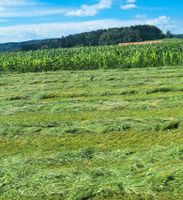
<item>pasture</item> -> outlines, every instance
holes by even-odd
[[[18,74],[2,73],[0,77],[0,200],[25,199],[35,200],[39,199],[50,200],[56,199],[63,200],[115,200],[119,199],[132,200],[152,199],[163,200],[181,200],[183,196],[183,115],[183,67],[170,67],[119,69],[101,69],[93,71],[65,71]],[[95,78],[90,82],[91,76]]]

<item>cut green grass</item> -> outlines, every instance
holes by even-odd
[[[19,199],[70,200],[116,200],[120,199],[131,200],[141,199],[174,200],[182,200],[183,194],[183,138],[182,134],[183,130],[183,92],[182,88],[183,79],[181,75],[183,71],[182,67],[152,68],[120,70],[70,71],[17,74],[1,74],[0,87],[0,199],[5,200]],[[91,73],[94,77],[93,83],[90,80]]]

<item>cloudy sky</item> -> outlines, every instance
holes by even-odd
[[[0,0],[0,42],[10,42],[23,41],[35,39],[39,39],[59,37],[74,33],[76,33],[104,28],[126,26],[138,24],[150,24],[158,26],[164,31],[170,30],[174,33],[183,33],[183,0]]]

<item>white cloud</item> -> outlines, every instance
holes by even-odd
[[[6,6],[4,7],[13,6],[20,6],[33,5],[37,4],[36,1],[30,0],[1,0],[0,2],[0,6]]]
[[[143,24],[147,24],[156,25],[165,31],[168,30],[172,31],[176,29],[177,28],[177,31],[183,31],[183,29],[179,29],[183,26],[178,27],[176,27],[170,18],[166,16],[159,16],[161,17],[153,18],[146,18],[148,17],[140,18],[136,18],[129,20],[106,19],[104,20],[97,20],[81,22],[69,23],[47,23],[41,24],[21,25],[4,27],[0,27],[0,42],[10,42],[10,41],[14,42],[27,40],[51,38],[65,36],[69,34],[79,33],[98,29],[105,28],[119,27],[135,25]]]
[[[135,4],[128,4],[121,6],[122,11],[123,10],[127,10],[137,8],[137,5]]]
[[[4,8],[3,12],[0,12],[0,16],[1,20],[3,17],[4,19],[8,18],[19,17],[17,18],[30,17],[38,17],[54,15],[62,15],[67,11],[64,9],[51,8],[53,9],[46,8],[42,9],[34,8],[36,9],[31,10],[33,9],[27,10],[29,9],[25,10],[20,11],[22,12],[16,10],[12,10],[6,11]]]
[[[98,20],[82,22],[70,23],[47,23],[41,24],[21,25],[4,27],[0,27],[0,42],[5,42],[12,41],[12,42],[28,40],[36,39],[40,39],[58,37],[65,36],[69,34],[79,33],[82,32],[94,30],[101,28],[101,27],[106,28],[110,27],[114,27],[118,25],[118,23],[114,20],[108,19],[110,20]]]
[[[64,15],[69,16],[75,16],[79,17],[86,16],[94,16],[100,11],[104,9],[106,9],[111,8],[112,4],[112,0],[100,0],[99,3],[92,5],[82,5],[80,9],[73,10],[69,11]]]
[[[137,14],[136,17],[138,19],[142,19],[147,18],[147,16],[143,14]]]
[[[45,11],[45,15],[51,13],[53,13],[53,11],[52,9],[49,13],[47,8],[38,7],[42,4],[39,4],[37,0],[0,0],[0,19],[12,18],[17,17],[27,17],[42,16],[44,11]],[[58,9],[56,9],[56,14],[58,11]]]
[[[0,19],[10,18],[17,17],[21,18],[26,17],[34,17],[47,16],[56,15],[75,16],[79,16],[77,17],[86,16],[95,16],[100,10],[111,8],[113,1],[114,0],[99,0],[99,2],[95,4],[91,5],[82,5],[80,9],[78,9],[74,10],[68,7],[69,8],[55,7],[49,7],[45,4],[38,3],[38,0],[0,0]],[[22,8],[19,7],[21,6]]]
[[[125,2],[130,3],[135,3],[137,1],[135,0],[128,0]]]
[[[121,6],[122,11],[123,10],[127,10],[134,9],[138,7],[136,3],[136,0],[126,0],[125,4]]]
[[[160,17],[153,19],[148,20],[149,25],[150,24],[157,25],[164,23],[162,24],[166,24],[169,23],[170,19],[170,17],[166,16],[160,16]]]

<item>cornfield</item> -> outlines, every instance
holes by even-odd
[[[164,42],[157,44],[132,45],[126,46],[111,46],[93,47],[89,47],[66,49],[62,49],[42,50],[36,51],[22,52],[4,53],[0,54],[0,71],[30,72],[52,71],[61,70],[85,70],[100,69],[129,68],[169,66],[183,65],[183,41],[179,40],[180,41],[168,42]]]

